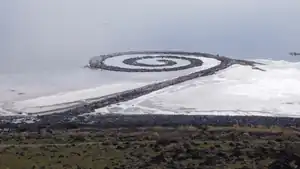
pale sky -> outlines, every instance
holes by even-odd
[[[300,52],[299,38],[300,34],[300,0],[294,0],[242,0],[162,0],[69,0],[0,0],[0,72],[11,70],[26,70],[51,69],[55,65],[59,70],[65,67],[76,68],[87,63],[89,58],[93,56],[113,52],[132,50],[181,50],[214,53],[241,58],[269,58],[296,61],[300,61],[300,58],[288,56],[288,52]]]

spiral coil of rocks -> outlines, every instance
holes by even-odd
[[[200,58],[210,58],[212,59],[214,55],[204,53],[192,52],[167,51],[131,51],[129,52],[116,53],[105,55],[97,56],[90,59],[89,63],[89,67],[93,69],[100,69],[113,71],[126,72],[158,72],[175,71],[182,70],[202,66],[203,62]],[[110,59],[123,57],[127,56],[128,58],[125,57],[122,61],[123,66],[125,65],[126,67],[117,66],[115,65],[110,65],[105,62]],[[157,63],[142,63],[148,60],[153,61]],[[181,65],[178,64],[182,61],[188,62],[188,63]],[[219,60],[217,57],[213,59]]]

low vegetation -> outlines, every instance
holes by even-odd
[[[250,168],[262,169],[267,168],[273,162],[281,157],[282,153],[288,151],[295,154],[300,154],[300,132],[293,128],[287,128],[255,126],[247,127],[234,126],[230,127],[214,126],[188,126],[166,127],[155,126],[157,127],[131,128],[120,128],[100,129],[86,128],[63,130],[53,130],[49,131],[45,129],[39,132],[2,132],[0,139],[0,169],[60,169],[64,168],[73,169],[161,169],[165,168],[180,169],[215,169],[219,168],[244,169]]]

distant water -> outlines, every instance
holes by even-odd
[[[130,0],[124,1],[112,0],[108,1],[100,0],[83,1],[79,0],[49,0],[45,1],[28,0],[24,1],[3,1],[0,5],[0,72],[1,90],[9,90],[6,88],[17,88],[21,90],[27,86],[32,87],[32,90],[40,90],[44,92],[56,92],[62,90],[71,90],[96,86],[103,83],[109,83],[110,76],[104,77],[82,68],[92,56],[114,52],[133,50],[178,50],[216,53],[237,58],[253,58],[295,61],[300,61],[300,57],[288,55],[288,52],[300,51],[299,41],[300,33],[300,0],[294,0],[285,1],[279,0],[250,0],[246,1],[234,0],[221,1],[217,0],[204,1],[190,0],[185,1],[177,0]]]

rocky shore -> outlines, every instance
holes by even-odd
[[[95,128],[105,128],[136,127],[168,126],[192,125],[195,126],[211,125],[212,126],[231,126],[235,125],[244,126],[253,126],[262,125],[268,127],[268,126],[291,127],[298,127],[300,124],[300,118],[276,117],[246,116],[216,116],[174,115],[124,115],[112,114],[110,115],[97,115],[83,116],[68,118],[66,117],[62,119],[60,115],[57,119],[53,114],[52,118],[42,118],[32,123],[25,122],[15,123],[10,123],[15,117],[9,118],[10,117],[2,118],[0,126],[0,130],[21,130],[36,131],[41,128],[58,129],[82,128],[86,127]]]

